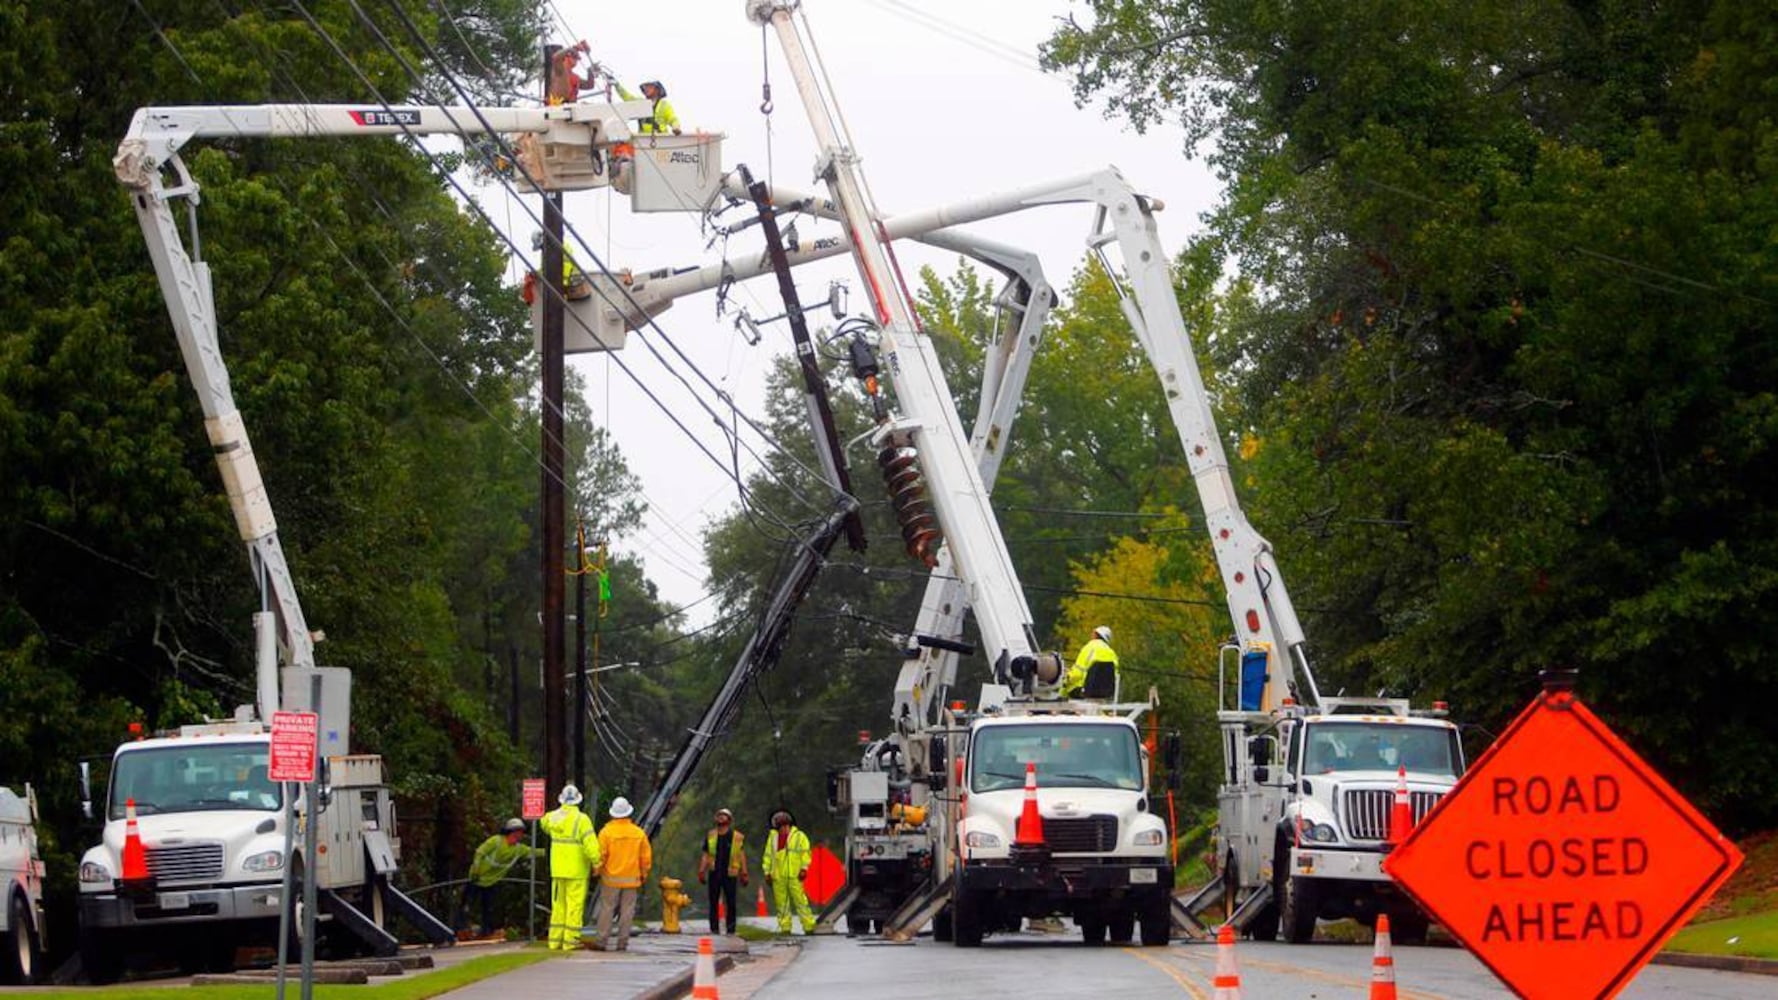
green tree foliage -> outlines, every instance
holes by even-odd
[[[1143,3],[1097,0],[1049,41],[1044,58],[1132,125],[1179,121],[1228,179],[1228,195],[1199,250],[1238,271],[1209,326],[1233,424],[1256,433],[1254,518],[1275,541],[1331,685],[1449,695],[1464,714],[1492,726],[1525,701],[1541,667],[1579,666],[1585,693],[1711,812],[1735,828],[1772,823],[1778,786],[1763,762],[1774,745],[1760,705],[1772,699],[1770,593],[1778,558],[1772,542],[1773,334],[1778,99],[1771,53],[1778,17],[1765,7],[1725,2],[1591,4],[1528,0],[1469,3]]]
[[[398,139],[194,142],[184,156],[203,193],[197,219],[213,280],[222,345],[311,626],[326,631],[317,659],[355,670],[354,746],[385,755],[403,803],[409,864],[449,876],[475,826],[512,810],[530,746],[508,739],[508,669],[522,665],[521,715],[536,718],[538,417],[529,329],[515,290],[505,283],[506,246],[453,199],[428,159]],[[243,0],[33,3],[0,1],[0,164],[9,179],[0,196],[0,592],[0,778],[34,780],[54,820],[70,832],[76,757],[108,754],[130,720],[168,726],[252,700],[251,614],[259,605],[139,226],[110,159],[140,105],[366,100],[366,87],[296,9]],[[538,12],[518,0],[416,0],[403,6],[455,73],[484,95],[513,89],[528,77]],[[620,538],[643,514],[635,480],[571,389],[568,444],[571,495],[602,536]],[[349,3],[305,4],[391,102],[436,85],[410,77],[401,62],[438,74],[385,5],[364,5],[403,58],[394,57]],[[675,626],[633,561],[618,560],[612,655],[636,658]],[[67,852],[54,859],[58,880],[74,871]]]

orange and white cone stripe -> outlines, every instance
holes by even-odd
[[[711,937],[700,937],[691,996],[695,1000],[719,1000],[713,944]]]
[[[1380,914],[1377,919],[1373,960],[1370,1000],[1398,1000],[1392,954],[1392,945],[1389,921],[1386,914]]]
[[[1213,1000],[1242,1000],[1243,996],[1234,946],[1234,932],[1231,925],[1225,924],[1218,930],[1216,968],[1213,982],[1214,990]]]

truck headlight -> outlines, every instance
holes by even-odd
[[[1160,846],[1164,841],[1164,833],[1160,830],[1147,830],[1137,832],[1133,837],[1132,842],[1134,846]]]
[[[83,883],[109,883],[113,880],[111,873],[103,864],[88,861],[81,864],[79,870],[79,881]]]
[[[1304,841],[1318,843],[1334,843],[1337,839],[1337,833],[1331,825],[1322,823],[1313,823],[1304,819],[1300,824],[1301,837]]]
[[[282,852],[278,851],[267,851],[244,858],[242,865],[243,870],[249,872],[262,873],[282,870],[284,862]]]
[[[992,833],[977,831],[965,834],[965,845],[972,848],[999,848],[1001,844],[1000,838]]]

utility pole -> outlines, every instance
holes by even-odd
[[[586,622],[587,614],[586,579],[589,571],[584,520],[577,523],[576,567],[576,664],[573,724],[573,766],[576,785],[584,791],[588,786],[585,762],[587,713],[589,708]]]
[[[564,478],[563,419],[565,298],[562,193],[545,192],[543,199],[545,229],[541,262],[543,285],[541,350],[542,358],[541,412],[542,434],[541,530],[543,599],[542,603],[545,775],[548,788],[559,789],[566,781],[564,698]],[[545,44],[543,75],[544,99],[550,101],[550,80],[559,46]]]

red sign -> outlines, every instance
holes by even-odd
[[[817,844],[812,851],[809,873],[804,885],[807,896],[816,906],[824,906],[844,887],[846,880],[845,867],[825,844]]]
[[[268,776],[271,781],[311,782],[315,780],[318,730],[318,714],[310,712],[295,712],[275,711],[272,720]]]
[[[545,815],[546,811],[545,779],[522,779],[522,790],[521,817],[527,821],[539,819]]]
[[[1607,998],[1616,995],[1741,863],[1741,853],[1568,691],[1547,691],[1519,716],[1383,866],[1398,883],[1521,998]]]

